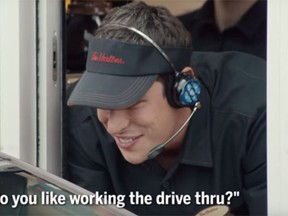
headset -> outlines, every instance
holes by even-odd
[[[151,44],[163,57],[170,66],[175,74],[175,76],[172,84],[167,85],[173,87],[168,87],[169,89],[167,93],[167,98],[171,106],[179,108],[182,107],[193,107],[197,104],[199,107],[199,99],[201,91],[201,85],[199,81],[196,76],[191,74],[180,72],[176,70],[173,64],[165,52],[161,49],[159,45],[147,35],[141,31],[133,27],[127,26],[122,24],[114,23],[109,23],[104,26],[112,26],[121,27],[129,30],[139,35]]]

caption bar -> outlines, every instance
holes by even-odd
[[[42,191],[41,196],[33,195],[28,195],[24,194],[20,195],[13,195],[10,197],[6,195],[0,195],[0,205],[6,205],[10,204],[12,208],[17,208],[18,205],[35,205],[39,204],[46,205],[64,205],[68,202],[73,205],[114,205],[119,208],[125,208],[125,203],[126,195],[112,195],[105,192],[102,194],[96,192],[92,195],[79,195],[71,194],[67,196],[61,194],[57,194],[52,191]],[[171,194],[167,194],[164,192],[162,192],[153,199],[151,195],[142,195],[138,191],[134,192],[130,192],[128,196],[129,201],[131,205],[150,205],[154,202],[159,205],[189,205],[195,203],[198,205],[230,205],[232,197],[239,197],[240,195],[239,191],[228,191],[224,194],[220,195],[210,195],[203,192],[196,192],[193,198],[189,195],[179,195],[172,191]]]

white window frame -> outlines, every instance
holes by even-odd
[[[36,118],[35,114],[36,110],[36,82],[35,57],[36,53],[35,44],[35,5],[33,0],[1,0],[0,3],[0,88],[0,150],[7,153],[22,159],[32,164],[36,164]]]
[[[0,151],[21,159],[31,164],[36,165],[57,175],[61,175],[62,135],[61,109],[62,101],[62,21],[62,0],[0,0],[0,109]],[[57,79],[53,79],[53,47],[56,47],[57,54],[56,71]]]
[[[268,211],[269,215],[287,215],[288,211],[287,199],[286,199],[288,192],[288,175],[287,171],[288,159],[288,102],[287,98],[288,88],[288,26],[287,24],[288,16],[287,12],[288,8],[288,0],[267,0],[268,4],[268,31],[267,36],[268,40],[267,49],[267,128],[267,153],[268,165],[267,169],[268,173]]]

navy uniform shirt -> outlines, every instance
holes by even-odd
[[[192,60],[194,68],[198,71],[203,88],[200,101],[203,105],[195,114],[189,124],[189,128],[184,141],[182,151],[173,167],[167,172],[153,159],[138,165],[133,165],[124,160],[113,139],[106,131],[99,121],[93,108],[77,107],[72,107],[68,109],[69,129],[69,137],[67,145],[67,168],[69,180],[93,192],[98,191],[102,193],[120,194],[128,196],[130,192],[146,195],[151,195],[153,202],[149,205],[130,205],[128,198],[125,208],[139,215],[193,215],[210,205],[227,203],[234,214],[249,215],[257,215],[266,214],[266,115],[266,101],[265,62],[259,58],[250,55],[234,52],[224,52],[220,54],[210,53],[195,53]],[[183,195],[189,195],[191,199],[191,204],[157,205],[156,198],[160,193]],[[196,200],[195,194],[202,195],[209,195],[201,199]],[[235,193],[228,203],[228,192]],[[212,195],[218,196],[218,202]]]
[[[199,51],[239,51],[249,53],[257,56],[266,59],[267,22],[267,1],[259,0],[248,10],[236,25],[226,29],[222,32],[220,32],[215,20],[214,9],[214,1],[207,0],[202,8],[196,10],[190,13],[184,14],[178,17],[191,34],[193,42],[194,50]]]

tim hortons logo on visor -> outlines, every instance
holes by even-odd
[[[124,64],[125,62],[122,58],[118,58],[112,55],[105,55],[104,53],[100,52],[101,53],[93,52],[92,53],[91,60],[94,61],[110,63],[120,64]]]

